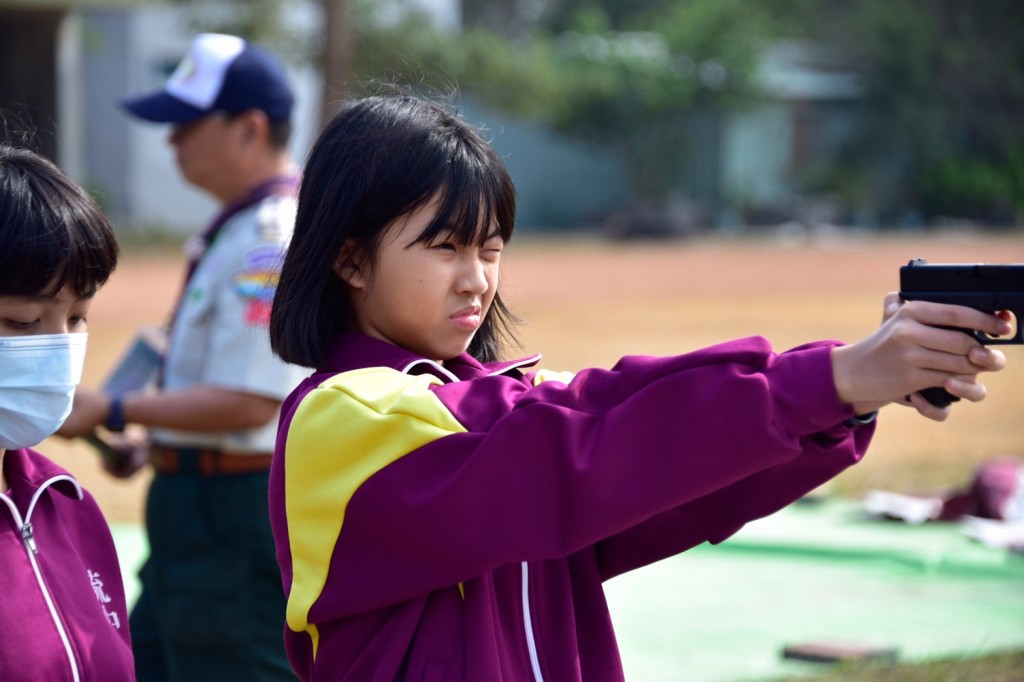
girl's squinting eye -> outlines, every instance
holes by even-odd
[[[12,319],[2,319],[3,326],[9,329],[17,331],[27,331],[32,329],[37,324],[38,320],[27,321]]]
[[[495,254],[499,254],[503,251],[505,243],[501,238],[490,238],[481,247],[481,251],[485,253]]]

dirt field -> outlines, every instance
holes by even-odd
[[[737,239],[699,239],[675,242],[614,243],[600,240],[518,238],[505,255],[503,296],[524,322],[519,334],[524,352],[544,352],[543,367],[571,370],[593,365],[608,366],[623,354],[676,354],[733,338],[756,334],[768,337],[779,351],[809,340],[832,338],[852,341],[867,335],[879,322],[883,295],[898,288],[898,267],[919,256],[933,262],[1024,262],[1024,233],[1007,234],[935,233],[883,237],[823,235],[808,237]],[[958,404],[949,420],[941,425],[918,417],[912,410],[895,407],[885,409],[868,459],[830,484],[832,493],[850,496],[874,487],[896,490],[933,489],[964,484],[978,461],[996,454],[1024,455],[1024,346],[1007,347],[1008,369],[985,380],[991,394],[982,404]],[[140,324],[161,324],[178,290],[181,272],[177,256],[128,252],[108,285],[99,294],[90,317],[90,342],[84,384],[97,386]],[[89,447],[53,438],[40,448],[74,472],[95,495],[111,521],[139,521],[148,477],[145,473],[125,482],[106,477]]]

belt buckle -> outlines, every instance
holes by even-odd
[[[218,475],[222,473],[221,459],[222,451],[205,449],[199,451],[197,464],[199,473],[208,477]]]

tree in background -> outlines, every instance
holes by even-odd
[[[782,36],[809,40],[835,53],[859,72],[866,88],[858,106],[862,125],[845,149],[811,177],[804,177],[798,190],[836,193],[882,222],[931,220],[944,214],[1007,223],[1024,212],[1024,4],[1018,0],[758,0],[462,0],[467,26],[459,33],[441,32],[404,0],[320,0],[325,11],[351,18],[343,38],[327,31],[318,41],[284,31],[289,8],[302,0],[225,0],[214,13],[221,26],[207,16],[204,31],[225,28],[324,63],[325,55],[344,39],[352,75],[327,78],[325,108],[347,91],[356,95],[395,85],[475,96],[486,105],[612,152],[621,160],[638,203],[659,206],[679,188],[695,119],[716,119],[758,99],[755,71],[764,47]],[[213,4],[177,0],[196,10]]]
[[[536,122],[563,135],[611,152],[619,159],[631,183],[638,204],[659,209],[679,186],[694,116],[741,106],[755,95],[754,69],[772,22],[769,16],[743,0],[677,0],[658,2],[621,3],[621,10],[610,14],[593,2],[559,14],[547,28],[538,21],[529,34],[514,39],[482,26],[469,26],[457,37],[426,29],[423,17],[410,12],[391,24],[379,22],[380,5],[362,4],[356,74],[369,81],[403,82],[435,89],[453,84],[492,108]],[[497,2],[496,9],[509,8],[507,3]]]
[[[686,122],[703,113],[720,114],[757,98],[753,72],[762,47],[784,36],[814,42],[860,73],[865,89],[858,106],[860,129],[843,150],[812,177],[798,178],[796,190],[836,192],[855,208],[886,224],[903,221],[918,222],[953,216],[1007,224],[1024,212],[1024,5],[1018,0],[762,0],[756,3],[720,0],[463,0],[469,28],[453,62],[447,62],[451,79],[492,106],[532,119],[569,136],[612,150],[624,162],[639,200],[658,200],[679,183],[677,159],[686,153]]]
[[[287,20],[297,7],[303,4],[303,0],[218,0],[214,2],[198,2],[194,0],[171,0],[182,8],[187,23],[194,32],[226,33],[241,36],[268,46],[286,56],[308,57],[308,53],[295,51],[306,42],[300,38],[302,29]]]
[[[770,0],[777,13],[806,20],[789,24],[789,32],[832,46],[859,67],[866,89],[861,101],[862,127],[843,154],[836,158],[824,183],[842,192],[865,187],[874,212],[884,221],[931,221],[946,215],[1008,225],[1024,212],[1024,3],[1014,0],[967,2],[960,0],[827,0]]]
[[[241,36],[267,46],[289,61],[319,64],[323,72],[322,106],[320,116],[322,125],[336,110],[339,102],[344,98],[346,85],[352,78],[353,41],[354,25],[350,0],[313,0],[319,10],[318,32],[311,31],[310,26],[298,17],[308,16],[309,0],[218,0],[214,2],[198,2],[194,0],[172,0],[183,8],[188,23],[195,32],[221,32]]]

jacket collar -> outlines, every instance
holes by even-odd
[[[535,365],[542,356],[538,354],[515,360],[490,363],[481,363],[470,355],[464,353],[441,364],[384,341],[355,332],[342,332],[335,337],[325,366],[318,371],[335,373],[367,367],[386,366],[401,372],[413,374],[430,373],[445,381],[460,381],[485,376],[505,373],[517,369]]]
[[[72,499],[82,499],[83,491],[79,483],[64,469],[33,450],[27,448],[16,450],[7,450],[3,459],[4,472],[9,486],[8,495],[18,503],[27,502],[45,487],[49,487]]]

